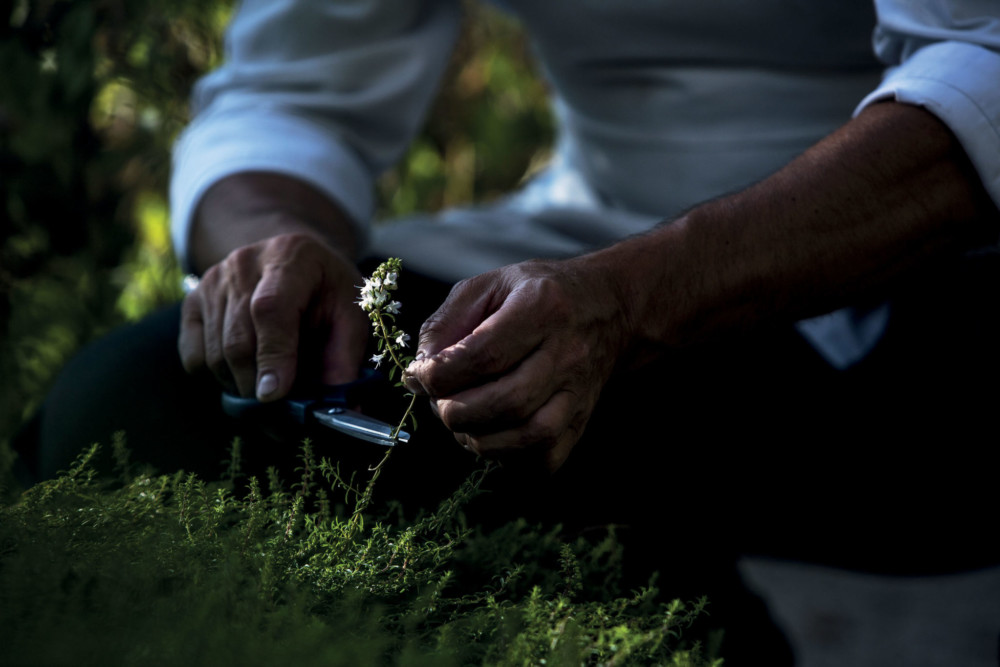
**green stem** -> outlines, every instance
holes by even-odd
[[[395,354],[392,344],[391,344],[388,331],[380,312],[376,312],[376,314],[384,343],[386,349],[389,353],[392,360],[395,365],[401,372],[406,370],[405,368]]]
[[[389,449],[381,461],[375,467],[370,469],[372,475],[367,484],[364,491],[357,502],[349,523],[348,540],[352,539],[361,525],[363,511],[370,505],[375,483],[379,477],[382,469],[394,450]]]
[[[410,415],[414,407],[416,399],[416,395],[411,393],[411,400],[409,405],[405,411],[400,422],[396,427],[391,434],[393,438],[396,438],[399,432],[405,424],[406,420]]]
[[[405,372],[405,368],[402,363],[396,355],[389,337],[389,333],[380,312],[376,312],[377,319],[382,338],[384,342],[386,351],[390,354],[393,364],[399,369],[401,373]],[[411,413],[415,404],[416,398],[416,394],[411,394],[411,400],[400,421],[396,428],[392,432],[392,437],[395,438],[404,425]]]

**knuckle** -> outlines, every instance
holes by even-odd
[[[535,277],[531,282],[532,291],[537,295],[537,301],[547,309],[549,316],[567,318],[572,312],[572,303],[561,281],[549,275]]]
[[[520,421],[528,418],[532,398],[530,389],[520,384],[515,384],[495,398],[494,409],[499,417],[506,421]]]
[[[210,267],[201,275],[198,286],[198,289],[190,294],[195,294],[207,288],[214,288],[220,282],[222,274],[225,272],[225,265],[226,261],[224,258],[223,261]]]
[[[253,357],[255,344],[253,338],[244,332],[230,332],[224,341],[222,347],[222,357],[230,363],[239,363],[244,362],[248,359]]]
[[[449,293],[444,302],[447,302],[459,297],[474,284],[475,277],[471,278],[466,278],[457,282],[450,288]]]
[[[537,447],[543,449],[550,449],[556,446],[564,430],[561,423],[555,415],[543,412],[539,412],[532,418],[524,432],[524,438],[522,443],[524,446]]]
[[[493,272],[488,272],[461,280],[453,285],[445,302],[460,301],[464,300],[467,293],[471,295],[478,295],[489,289],[494,283],[494,279]]]
[[[250,309],[251,315],[254,320],[269,318],[282,311],[285,303],[278,292],[273,290],[257,290],[252,297],[250,301]]]
[[[224,260],[225,265],[238,271],[246,269],[257,264],[258,252],[257,248],[252,246],[242,246],[231,251]]]
[[[479,345],[472,351],[470,358],[471,366],[487,374],[496,373],[506,369],[508,365],[506,356],[501,346],[496,343],[491,342]]]

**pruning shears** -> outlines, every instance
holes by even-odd
[[[365,369],[357,381],[339,385],[322,385],[308,391],[294,392],[285,398],[278,401],[263,403],[253,398],[245,398],[227,393],[222,394],[222,408],[225,413],[236,418],[267,424],[294,424],[307,427],[316,424],[336,430],[354,438],[389,447],[409,442],[410,434],[402,430],[394,434],[395,426],[365,415],[351,408],[361,395],[383,381],[382,376],[372,369]]]

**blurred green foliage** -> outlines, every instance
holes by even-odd
[[[430,112],[424,129],[401,164],[383,176],[378,186],[381,217],[404,215],[414,211],[430,211],[476,201],[487,201],[508,191],[547,160],[554,130],[545,82],[534,74],[530,46],[525,35],[514,21],[480,4],[467,2],[464,29],[455,50],[441,90]]]
[[[55,374],[79,346],[113,326],[177,299],[180,273],[170,250],[166,196],[172,142],[188,120],[187,98],[195,80],[222,60],[222,35],[232,8],[231,0],[0,0],[0,223],[0,461],[9,454],[4,443],[39,403]],[[403,162],[378,183],[381,217],[492,198],[509,189],[546,156],[552,132],[544,84],[533,75],[529,47],[517,26],[494,11],[469,1],[466,24],[445,83],[424,130]]]
[[[55,373],[80,345],[127,317],[135,317],[178,297],[178,273],[165,232],[170,143],[186,121],[186,96],[197,76],[220,59],[219,34],[228,14],[227,3],[203,3],[192,0],[145,1],[127,0],[21,0],[0,3],[0,64],[5,82],[0,88],[0,364],[0,441],[13,430],[39,402]]]

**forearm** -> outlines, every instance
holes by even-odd
[[[352,224],[335,203],[308,184],[280,174],[259,172],[247,172],[225,178],[208,190],[198,207],[192,227],[189,251],[192,264],[199,274],[218,263],[234,250],[281,234],[303,234],[311,236],[352,259],[357,255],[357,242]]]
[[[950,131],[929,113],[912,106],[888,103],[875,105],[771,177],[739,193],[706,204],[640,238],[632,239],[586,258],[613,276],[627,316],[628,345],[634,350],[685,346],[763,324],[790,321],[884,294],[893,281],[912,270],[953,252],[996,239],[999,216]]]
[[[745,191],[701,206],[677,221],[594,253],[564,261],[533,261],[505,267],[460,283],[421,331],[417,357],[406,373],[407,387],[429,396],[443,422],[463,445],[483,455],[499,457],[526,451],[539,452],[547,469],[558,469],[578,440],[614,367],[639,363],[654,355],[767,324],[787,322],[884,293],[893,280],[922,264],[996,234],[997,208],[985,197],[956,140],[933,116],[913,107],[885,103],[872,108],[776,174]]]

